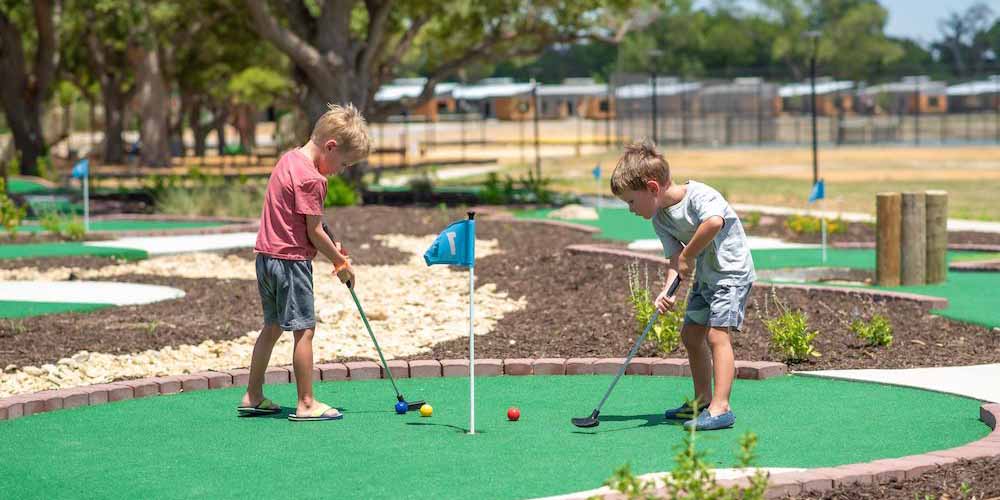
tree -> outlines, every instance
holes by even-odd
[[[957,76],[965,76],[972,72],[981,72],[986,53],[990,49],[988,38],[986,34],[994,21],[994,13],[986,4],[979,2],[972,5],[964,13],[952,12],[938,23],[942,39],[933,45],[938,50],[942,61],[949,65]]]
[[[58,34],[62,5],[60,0],[35,0],[30,6],[16,0],[3,0],[0,4],[0,67],[4,68],[4,77],[0,79],[0,99],[17,148],[20,153],[20,171],[26,175],[39,175],[38,158],[46,154],[47,146],[41,124],[45,104],[51,96],[53,83],[59,65]]]
[[[402,111],[401,103],[375,103],[374,96],[380,87],[400,74],[400,65],[406,60],[417,66],[426,66],[427,82],[415,105],[432,98],[435,85],[470,64],[537,54],[554,43],[568,43],[587,38],[611,37],[610,21],[632,4],[631,0],[581,0],[570,2],[551,0],[501,0],[481,1],[451,0],[430,6],[419,0],[290,0],[282,2],[280,11],[272,11],[273,0],[246,0],[257,32],[290,58],[295,68],[294,75],[303,90],[300,105],[311,123],[325,111],[327,103],[353,103],[372,120]]]

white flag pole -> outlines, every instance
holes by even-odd
[[[827,258],[827,224],[825,216],[821,216],[822,243],[822,263],[826,264]]]
[[[474,384],[475,373],[474,321],[474,267],[475,261],[473,256],[472,264],[469,268],[469,340],[470,344],[469,353],[470,391],[470,414],[469,435],[475,435],[475,382]],[[475,212],[468,212],[468,220],[474,221]],[[475,239],[473,234],[472,247],[474,256]]]

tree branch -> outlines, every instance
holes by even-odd
[[[392,1],[366,0],[365,3],[369,15],[368,36],[357,67],[357,74],[368,76],[373,62],[384,46],[383,42],[386,38],[386,27],[391,9]]]
[[[258,34],[272,43],[285,54],[312,79],[318,82],[333,81],[334,75],[323,65],[324,57],[318,50],[307,43],[294,33],[280,26],[266,5],[264,0],[247,0],[247,4],[251,13]]]

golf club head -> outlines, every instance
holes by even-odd
[[[577,418],[571,419],[572,424],[577,427],[584,428],[588,428],[595,427],[599,425],[598,414],[599,416],[599,411],[595,409],[589,417]]]
[[[418,400],[418,401],[407,402],[408,408],[409,411],[419,410],[425,403],[426,405],[426,401],[422,400]]]

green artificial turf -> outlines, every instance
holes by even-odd
[[[397,416],[392,409],[395,402],[388,380],[316,383],[317,397],[343,408],[346,417],[342,421],[297,423],[278,417],[237,418],[234,411],[244,388],[200,391],[78,408],[0,422],[0,432],[5,448],[15,453],[0,469],[0,490],[9,498],[243,498],[267,496],[381,498],[531,498],[599,487],[617,467],[629,462],[635,474],[671,470],[685,432],[662,419],[662,410],[680,403],[692,390],[689,378],[624,376],[602,411],[600,427],[579,430],[569,424],[570,417],[588,416],[613,378],[609,376],[506,377],[477,379],[477,435],[468,435],[468,378],[402,379],[399,388],[412,399],[426,399],[435,407],[434,416],[424,419],[415,412]],[[698,433],[697,444],[713,467],[735,466],[740,436],[752,430],[759,437],[756,466],[819,467],[909,455],[958,446],[986,436],[989,429],[978,420],[978,401],[921,390],[809,377],[788,376],[762,381],[736,381],[732,401],[738,418],[735,429]],[[266,386],[266,395],[288,407],[295,404],[295,385]],[[506,421],[506,407],[518,405],[523,413],[519,422]]]
[[[62,243],[12,244],[0,245],[0,259],[35,258],[70,256],[97,256],[110,257],[128,260],[140,260],[148,258],[148,253],[142,250],[86,245],[82,243],[73,243],[66,242]]]
[[[195,228],[216,227],[225,225],[225,222],[211,221],[169,221],[147,220],[91,220],[90,225],[90,231],[138,231],[184,229]],[[46,230],[36,223],[28,223],[19,227],[19,231],[26,232],[45,232]]]
[[[86,312],[113,306],[112,304],[84,303],[35,302],[0,300],[0,318],[20,318],[67,312]]]

